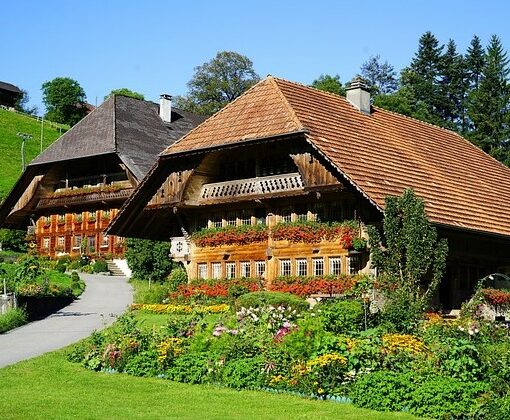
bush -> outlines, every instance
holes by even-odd
[[[413,374],[409,372],[404,374],[387,371],[378,371],[361,376],[354,384],[349,394],[353,404],[358,407],[382,411],[401,411],[405,409],[409,406],[410,398],[410,393],[414,390],[415,386],[412,381]]]
[[[493,420],[506,420],[510,418],[510,396],[499,398],[490,398],[475,411],[472,417],[478,419]]]
[[[320,354],[324,351],[329,351],[338,341],[338,337],[331,333],[324,331],[324,327],[320,319],[313,317],[306,317],[297,321],[297,328],[282,338],[282,343],[287,353],[295,360],[307,360],[313,355]]]
[[[247,308],[251,307],[254,308],[270,306],[278,307],[279,306],[290,307],[299,311],[303,311],[309,308],[309,304],[303,299],[288,293],[264,291],[258,291],[245,294],[239,297],[237,301],[238,306]]]
[[[447,377],[435,377],[424,381],[415,388],[410,394],[409,407],[410,412],[419,416],[437,418],[465,418],[469,414],[473,412],[477,404],[476,399],[480,393],[484,391],[485,384],[478,382],[465,382]]]
[[[17,309],[12,309],[1,315],[0,316],[0,333],[3,333],[20,326],[25,324],[27,321],[27,314],[25,310],[21,308],[15,308]]]
[[[222,374],[223,384],[229,387],[240,390],[244,388],[253,389],[260,388],[265,383],[265,377],[263,372],[264,368],[264,358],[261,356],[255,356],[255,357],[235,359],[230,361],[225,364]]]
[[[65,264],[58,264],[55,266],[55,270],[60,273],[65,273],[65,272],[67,268]]]
[[[194,384],[199,384],[209,382],[209,377],[210,371],[209,367],[210,363],[208,354],[204,353],[187,353],[175,359],[172,367],[167,372],[168,376],[175,381]]]
[[[159,368],[158,364],[157,353],[153,351],[148,350],[142,351],[129,357],[126,361],[123,371],[134,376],[145,377],[152,377],[156,376],[159,372]]]
[[[107,262],[103,259],[98,259],[94,262],[93,267],[94,274],[95,273],[104,273],[109,272],[108,266]]]
[[[186,284],[188,280],[186,270],[181,266],[179,266],[171,270],[169,277],[168,276],[169,289],[170,291],[175,292],[180,285],[182,284]]]
[[[169,256],[171,243],[137,239],[129,239],[126,241],[127,249],[125,255],[129,267],[132,271],[133,277],[140,279],[149,279],[152,281],[163,281],[173,268],[173,263]]]
[[[153,283],[149,286],[148,282],[140,280],[136,280],[132,282],[135,288],[134,298],[134,303],[157,304],[162,303],[164,299],[168,298],[169,289],[167,284]]]
[[[80,260],[73,260],[75,261],[71,261],[68,265],[68,269],[71,270],[77,270],[81,268],[81,264]]]
[[[357,332],[363,329],[364,313],[362,305],[359,301],[353,300],[322,300],[315,308],[317,309],[324,324],[325,330],[341,334]]]

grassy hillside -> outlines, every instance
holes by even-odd
[[[14,184],[21,174],[21,139],[15,135],[19,132],[27,133],[32,135],[33,139],[26,141],[26,153],[25,155],[27,164],[40,153],[41,122],[33,118],[20,114],[2,109],[0,109],[0,199],[6,196]],[[45,121],[43,136],[43,149],[56,140],[60,135],[60,130],[53,124]],[[63,134],[66,126],[63,126],[62,132]]]

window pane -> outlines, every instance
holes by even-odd
[[[324,275],[324,262],[323,258],[315,258],[311,261],[313,261],[313,275],[316,276],[320,276]]]
[[[241,262],[240,266],[241,270],[241,277],[248,278],[251,276],[251,266],[250,262]]]
[[[330,257],[329,260],[329,274],[332,275],[340,275],[341,273],[341,257]]]
[[[215,279],[220,279],[221,277],[221,263],[219,262],[216,262],[212,263],[212,278]]]
[[[299,276],[306,276],[308,275],[307,264],[307,260],[305,259],[297,259],[296,262],[296,275]]]
[[[228,262],[225,264],[226,272],[226,276],[228,279],[232,279],[236,277],[235,272],[235,262]]]
[[[290,259],[286,259],[284,260],[280,260],[280,276],[290,276],[291,274],[291,261]]]
[[[347,258],[348,268],[348,273],[352,275],[357,274],[360,269],[360,258],[356,255]]]
[[[205,279],[207,276],[207,264],[205,263],[199,263],[197,266],[198,278],[201,279]]]
[[[265,278],[266,274],[266,262],[264,261],[256,261],[255,264],[256,276],[259,278]]]

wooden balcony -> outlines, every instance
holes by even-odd
[[[299,173],[286,174],[246,179],[214,183],[203,184],[200,195],[200,204],[211,202],[230,201],[238,199],[240,200],[245,199],[262,198],[269,195],[285,195],[298,193],[304,191],[304,183]]]
[[[133,192],[133,188],[127,188],[114,191],[92,191],[81,194],[65,196],[65,194],[41,198],[38,203],[36,208],[38,209],[55,208],[65,206],[99,203],[102,202],[125,201]]]

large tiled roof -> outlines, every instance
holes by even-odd
[[[158,104],[118,95],[113,95],[100,106],[80,121],[30,163],[31,166],[65,160],[81,158],[116,152],[136,178],[141,180],[155,162],[160,152],[204,120],[204,118],[176,109],[172,109],[172,122],[168,124],[163,122],[158,114]]]
[[[384,198],[389,195],[400,195],[405,188],[411,188],[425,200],[427,215],[434,223],[497,234],[510,235],[510,170],[454,132],[375,107],[369,116],[360,112],[344,98],[269,76],[166,150],[164,154],[182,153],[190,150],[233,143],[245,140],[273,136],[303,130],[311,143],[357,188],[378,207],[384,208]]]

